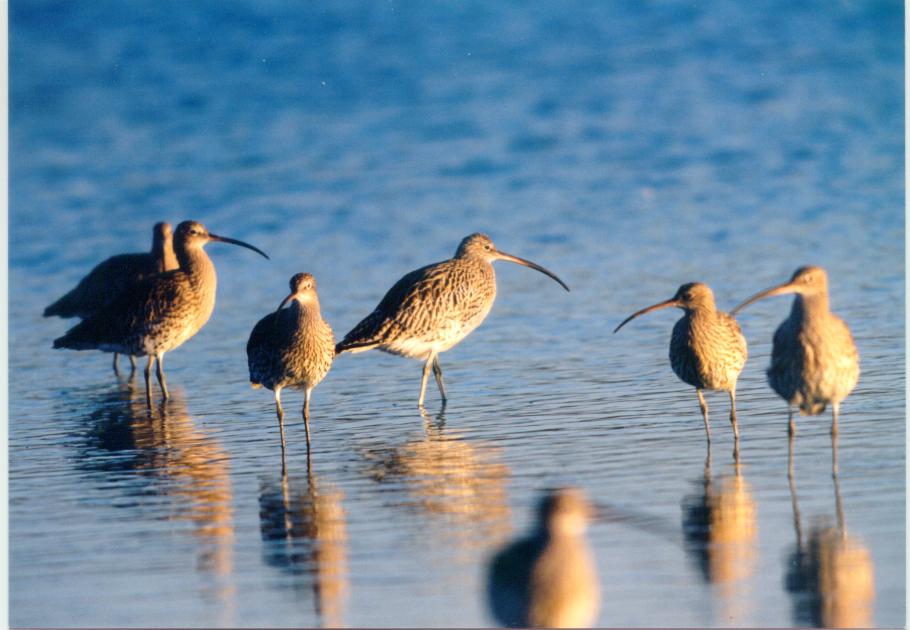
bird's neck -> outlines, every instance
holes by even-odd
[[[310,321],[316,321],[321,319],[321,313],[318,298],[311,297],[302,301],[297,299],[293,300],[289,310],[292,314],[299,322],[304,323]]]
[[[796,295],[794,299],[791,311],[791,315],[800,319],[810,319],[818,317],[827,317],[830,313],[828,294],[825,292],[809,295]]]
[[[687,308],[685,312],[690,319],[693,318],[699,319],[706,318],[712,318],[716,316],[718,312],[715,305],[713,302],[706,302],[698,304],[693,308]]]
[[[181,247],[176,250],[176,255],[179,265],[180,270],[186,273],[189,277],[191,283],[195,286],[215,287],[217,279],[214,265],[209,258],[202,247],[190,248]]]
[[[156,266],[158,272],[170,271],[179,268],[179,264],[171,241],[168,240],[160,242],[156,242],[153,248],[152,253]]]

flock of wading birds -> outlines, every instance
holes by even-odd
[[[264,386],[274,392],[284,466],[285,440],[281,392],[284,387],[302,388],[308,462],[310,454],[309,407],[312,390],[327,374],[337,354],[375,349],[424,361],[418,405],[422,406],[431,369],[444,404],[447,398],[438,355],[459,343],[485,319],[497,295],[493,262],[504,259],[539,271],[570,290],[559,277],[536,263],[499,251],[488,236],[474,233],[461,241],[453,258],[412,271],[393,284],[374,310],[336,344],[332,330],[321,316],[315,278],[307,272],[292,276],[288,295],[254,326],[246,346],[252,387]],[[858,354],[848,326],[829,310],[826,272],[816,265],[797,268],[790,280],[749,297],[729,314],[717,309],[711,289],[703,283],[684,283],[671,298],[635,312],[617,326],[614,332],[636,317],[661,308],[678,307],[685,312],[673,327],[669,356],[672,369],[681,380],[696,389],[708,440],[711,435],[704,389],[729,392],[731,422],[736,444],[739,436],[735,407],[736,382],[747,358],[747,343],[733,315],[750,303],[772,295],[795,294],[790,314],[775,331],[768,383],[788,405],[790,438],[795,432],[793,410],[816,416],[832,405],[831,435],[836,438],[839,406],[856,385],[859,375]],[[72,290],[45,309],[44,316],[78,317],[83,320],[54,342],[54,348],[113,352],[116,371],[119,354],[128,354],[134,369],[136,355],[149,357],[145,369],[146,403],[152,407],[151,369],[154,362],[163,399],[169,397],[163,369],[163,355],[191,338],[209,320],[215,305],[216,271],[203,246],[213,241],[239,245],[269,257],[251,244],[211,233],[199,222],[184,220],[173,234],[167,222],[154,225],[152,252],[114,256],[99,264]],[[508,547],[494,558],[490,572],[491,606],[496,617],[506,625],[581,626],[593,623],[597,609],[596,578],[581,536],[594,510],[578,490],[564,489],[546,495],[539,508],[539,534]]]

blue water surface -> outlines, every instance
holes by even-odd
[[[9,7],[10,623],[16,626],[476,626],[493,624],[484,600],[485,561],[501,544],[529,528],[542,489],[568,483],[630,518],[592,525],[589,532],[602,587],[600,626],[804,626],[843,620],[886,626],[905,625],[905,378],[903,8],[899,1],[727,2],[488,2],[66,1],[12,0]],[[571,294],[533,271],[497,262],[499,296],[487,322],[441,359],[451,400],[442,412],[431,382],[425,415],[415,407],[421,365],[380,353],[341,356],[313,396],[313,466],[307,471],[299,394],[286,392],[289,477],[280,476],[278,432],[271,395],[248,387],[244,346],[253,324],[282,300],[293,272],[316,275],[323,314],[340,337],[368,313],[401,274],[452,255],[462,236],[487,231],[502,250],[542,263],[570,284]],[[628,313],[670,297],[683,281],[706,281],[725,310],[810,262],[828,269],[832,308],[851,325],[863,363],[860,384],[842,406],[838,485],[831,476],[830,417],[800,418],[790,484],[785,406],[764,383],[773,331],[789,310],[789,298],[768,299],[739,317],[751,349],[738,389],[742,465],[734,468],[725,394],[708,394],[715,434],[709,463],[696,395],[669,370],[666,345],[677,314],[662,310],[611,333]],[[190,219],[266,250],[272,260],[221,244],[208,246],[219,273],[218,304],[206,328],[166,358],[173,400],[146,413],[141,380],[115,379],[108,354],[55,351],[50,346],[73,322],[41,318],[42,310],[110,254],[148,250],[152,223]],[[822,620],[800,562],[831,525],[839,528],[851,581]]]

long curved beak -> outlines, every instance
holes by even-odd
[[[567,292],[570,291],[569,287],[558,277],[556,275],[545,268],[537,264],[522,258],[496,250],[496,257],[497,259],[511,262],[534,269],[550,277],[562,286]]]
[[[254,246],[242,241],[209,233],[209,240],[227,243],[236,245],[255,251],[267,259],[269,259],[269,256],[259,249]]]
[[[640,310],[634,313],[621,322],[614,330],[613,333],[615,333],[627,323],[638,316],[660,309],[670,307],[679,306],[682,304],[676,299],[671,297],[671,299],[658,303]]]
[[[285,297],[279,305],[275,312],[276,314],[290,301],[295,297],[295,296],[294,292],[286,297]]]
[[[752,296],[731,310],[730,314],[734,316],[741,310],[750,304],[766,297],[795,293],[799,292],[798,288],[792,283],[788,281],[782,284],[762,291]]]

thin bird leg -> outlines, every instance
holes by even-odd
[[[152,406],[151,395],[151,368],[155,357],[151,353],[148,357],[148,361],[144,371],[146,390],[146,398],[147,406],[150,410]]]
[[[430,370],[434,356],[430,355],[425,363],[423,368],[421,386],[420,393],[418,401],[418,406],[422,407],[424,402],[426,386]]]
[[[836,469],[833,478],[837,518],[838,528],[840,534],[842,538],[846,538],[845,518],[842,498],[841,496],[839,482],[839,478]]]
[[[166,381],[163,370],[163,359],[164,353],[157,354],[156,374],[159,385],[162,391],[162,396],[165,401],[169,398]]]
[[[832,419],[831,434],[833,438],[838,435],[839,402],[834,402],[832,405]]]
[[[711,433],[709,421],[708,411],[708,407],[702,393],[702,390],[697,388],[696,390],[701,410],[703,417],[705,427],[707,439],[710,443],[711,439]]]
[[[788,426],[788,435],[791,437],[795,436],[796,432],[796,426],[793,415],[793,411],[792,407],[788,406],[789,419]]]
[[[791,503],[798,550],[803,550],[802,537],[801,520],[797,497],[794,470],[794,440],[792,434],[788,440],[789,444],[788,455],[788,479],[791,497]]]
[[[735,386],[729,391],[730,397],[731,410],[730,413],[730,420],[733,428],[734,436],[735,441],[738,443],[739,438],[739,434],[737,422],[735,402],[736,399]]]
[[[116,353],[113,353],[113,369],[114,373],[118,376],[120,376],[119,368],[118,364],[119,360],[119,353],[114,352]]]
[[[834,403],[833,408],[833,416],[834,418],[831,431],[832,449],[832,476],[837,482],[838,472],[838,439],[837,420],[839,408],[839,403]]]
[[[443,384],[442,371],[439,362],[437,354],[433,359],[432,367],[436,382],[440,391],[442,402],[445,403],[447,399],[444,383]]]
[[[309,460],[310,446],[309,415],[310,416],[309,410],[312,388],[307,388],[305,391],[305,397],[303,410],[303,414],[305,425],[305,429],[307,449],[307,455]]]
[[[131,366],[131,374],[130,372],[131,377],[133,376],[136,370],[136,359],[134,355],[129,355],[129,358]]]
[[[283,409],[281,403],[281,388],[277,387],[274,391],[277,415],[279,424],[281,447],[282,476],[286,475],[285,457],[286,445],[284,427],[283,425],[284,415]]]

